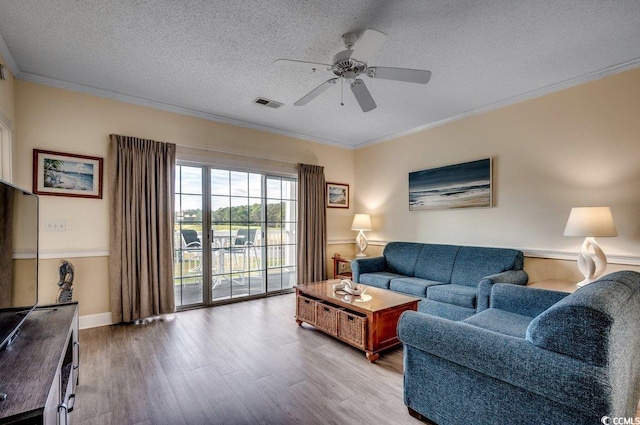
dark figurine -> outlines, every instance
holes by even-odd
[[[65,260],[61,260],[61,264],[59,269],[60,279],[58,283],[59,289],[58,294],[56,299],[56,303],[63,303],[72,301],[73,289],[74,267],[70,262]]]

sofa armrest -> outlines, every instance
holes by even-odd
[[[381,272],[385,271],[386,265],[386,261],[384,257],[380,256],[380,257],[363,258],[359,258],[352,260],[351,267],[353,275],[352,277],[354,282],[359,282],[360,274],[366,273]]]
[[[531,317],[535,317],[542,313],[562,299],[569,295],[569,293],[530,287],[505,284],[495,284],[492,289],[490,307],[513,313]]]
[[[405,357],[408,350],[419,350],[425,357],[434,356],[454,363],[479,373],[534,393],[589,414],[604,414],[609,410],[608,398],[612,392],[605,369],[581,361],[574,358],[537,347],[524,339],[505,335],[481,328],[467,323],[454,321],[412,311],[402,313],[398,325],[398,336],[405,346]],[[408,369],[405,365],[405,373],[420,373],[420,371]]]
[[[489,308],[492,288],[495,283],[504,283],[516,285],[526,285],[528,281],[528,274],[523,270],[509,270],[507,271],[485,277],[479,281],[478,288],[476,310],[478,312]]]

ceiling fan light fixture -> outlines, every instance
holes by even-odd
[[[349,85],[363,112],[367,112],[376,108],[377,106],[366,86],[359,76],[364,75],[374,79],[383,79],[422,84],[426,84],[431,78],[431,72],[426,70],[382,67],[368,65],[369,59],[382,47],[387,37],[385,33],[372,29],[366,29],[359,39],[352,33],[347,33],[342,36],[346,49],[334,55],[332,64],[326,64],[328,71],[333,72],[336,77],[329,79],[295,102],[294,106],[303,106],[337,83],[338,78],[341,82],[341,92],[345,91],[342,86],[345,80]],[[288,64],[314,72],[325,64],[297,60],[283,59],[277,59],[275,64]],[[343,94],[341,93],[341,105],[344,106]]]

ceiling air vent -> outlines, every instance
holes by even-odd
[[[254,104],[255,103],[266,106],[272,108],[277,108],[282,107],[283,103],[278,102],[264,98],[259,97],[254,100]]]

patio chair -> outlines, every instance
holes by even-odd
[[[250,270],[250,266],[251,258],[259,258],[256,246],[256,241],[260,238],[261,232],[254,228],[239,228],[236,234],[227,250],[232,257],[232,271],[242,271],[242,272]],[[239,263],[239,256],[242,255],[242,267],[238,268],[234,267]],[[237,283],[244,285],[244,274],[241,281]]]
[[[181,251],[182,259],[188,261],[189,265],[186,274],[192,274],[201,272],[202,268],[202,243],[196,231],[191,229],[181,229],[182,244]]]
[[[183,241],[183,249],[196,248],[201,248],[202,245],[196,231],[191,229],[181,229],[181,233]]]

